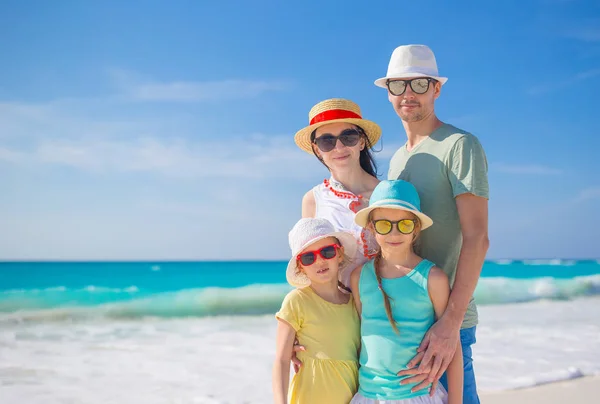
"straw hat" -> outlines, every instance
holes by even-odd
[[[362,227],[366,227],[369,213],[376,208],[389,208],[407,211],[412,213],[419,218],[421,225],[421,231],[433,225],[432,219],[421,211],[420,203],[420,199],[416,189],[411,183],[401,180],[384,180],[379,183],[373,191],[369,202],[369,206],[358,211],[355,217],[355,223]]]
[[[357,240],[351,233],[343,231],[336,231],[333,225],[328,220],[321,218],[301,218],[295,225],[289,233],[289,242],[292,252],[292,256],[288,264],[286,272],[286,280],[293,286],[299,288],[310,286],[310,281],[306,275],[298,269],[297,255],[303,250],[312,244],[322,239],[329,237],[334,237],[338,239],[343,247],[345,256],[348,258],[339,269],[338,277],[351,263],[356,254],[357,248]]]
[[[386,76],[375,81],[375,85],[379,87],[386,88],[386,82],[390,79],[400,79],[418,77],[429,77],[439,81],[442,85],[449,79],[439,76],[436,59],[432,50],[428,47],[424,45],[404,45],[398,47],[394,50],[390,59]]]
[[[333,98],[322,101],[315,105],[309,112],[309,125],[296,133],[294,139],[299,148],[307,152],[313,154],[313,150],[311,146],[310,136],[314,130],[320,127],[331,123],[342,122],[350,123],[358,126],[362,128],[366,134],[372,146],[376,144],[380,137],[381,133],[381,128],[376,123],[362,118],[361,110],[357,104],[349,100],[338,98]]]

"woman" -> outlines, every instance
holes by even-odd
[[[309,111],[309,125],[296,133],[295,142],[303,150],[316,156],[330,171],[331,177],[314,187],[304,195],[302,203],[302,217],[313,217],[324,218],[330,221],[338,231],[350,231],[355,235],[359,249],[357,258],[351,268],[344,271],[340,279],[340,287],[350,293],[349,283],[350,275],[355,268],[363,264],[376,253],[376,244],[372,236],[354,222],[355,213],[368,205],[370,195],[379,182],[376,172],[376,165],[370,150],[380,137],[382,131],[376,123],[363,119],[358,105],[346,99],[328,99],[317,104]]]

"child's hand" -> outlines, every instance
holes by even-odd
[[[400,382],[401,385],[410,384],[416,384],[410,391],[415,392],[431,386],[430,390],[430,396],[434,394],[437,387],[437,380],[432,383],[429,380],[431,368],[424,369],[424,372],[420,371],[418,366],[423,355],[423,353],[420,353],[414,358],[419,360],[414,367],[403,370],[397,373],[398,376],[408,376]]]
[[[296,353],[301,351],[305,351],[305,347],[301,345],[299,345],[299,342],[296,338],[294,341],[293,351],[291,359],[293,366],[294,372],[297,373],[302,365],[302,363],[297,357]]]

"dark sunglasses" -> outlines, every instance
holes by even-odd
[[[404,219],[397,221],[391,221],[386,219],[382,219],[373,221],[375,231],[381,235],[385,235],[389,234],[392,230],[394,225],[396,225],[399,232],[403,234],[409,234],[413,232],[416,225],[416,221],[412,219]]]
[[[430,82],[437,82],[437,80],[430,78],[414,78],[416,79],[404,80],[387,80],[386,85],[390,93],[395,96],[399,96],[405,93],[408,83],[415,94],[423,94],[427,92],[429,88]]]
[[[322,152],[328,152],[332,151],[335,147],[338,139],[342,142],[343,146],[352,147],[357,145],[360,139],[361,135],[359,131],[355,129],[346,129],[337,136],[330,134],[324,134],[319,137],[314,139],[313,141]]]
[[[309,266],[315,263],[317,259],[317,255],[319,255],[324,259],[328,260],[334,258],[337,254],[337,250],[340,246],[337,244],[331,244],[314,251],[309,251],[299,254],[298,254],[297,258],[303,266]]]

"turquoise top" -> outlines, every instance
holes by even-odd
[[[387,317],[382,293],[379,289],[372,260],[363,266],[359,282],[359,293],[362,306],[361,323],[361,345],[359,379],[359,392],[365,397],[377,400],[401,400],[428,394],[428,388],[413,393],[409,390],[417,384],[402,385],[399,383],[404,377],[397,376],[397,372],[405,368],[409,361],[414,357],[425,334],[435,321],[435,312],[428,293],[427,281],[430,270],[435,264],[427,260],[422,260],[411,272],[400,278],[382,279],[382,286],[391,299],[393,317],[397,323],[399,334],[394,331]]]

